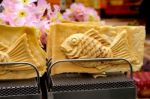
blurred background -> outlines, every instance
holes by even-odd
[[[146,27],[146,33],[147,38],[150,38],[150,15],[148,11],[150,8],[149,2],[150,0],[46,0],[52,5],[57,5],[61,8],[61,12],[65,12],[67,8],[68,10],[72,4],[75,3],[82,3],[84,6],[94,8],[97,12],[100,18],[104,21],[106,25],[145,25]],[[1,3],[3,1],[1,0],[0,0]],[[1,11],[2,9],[2,8],[0,9]]]
[[[147,11],[146,13],[146,9],[149,9],[148,4],[147,5],[148,0],[48,0],[48,2],[49,2],[53,5],[57,4],[58,5],[61,7],[62,12],[66,9],[70,7],[71,4],[75,2],[77,3],[81,3],[88,7],[92,7],[93,8],[97,11],[101,18],[103,20],[109,25],[145,25],[147,26],[146,30],[147,34],[147,38],[149,38],[149,32],[150,34],[149,25],[149,20],[147,18],[149,15]]]
[[[73,2],[82,3],[86,6],[88,7],[92,7],[96,9],[101,15],[101,17],[106,17],[110,16],[114,17],[119,16],[123,16],[130,15],[135,16],[137,15],[139,11],[138,11],[141,4],[143,0],[48,0],[52,5],[56,4],[60,5],[62,9],[65,9],[69,7]]]

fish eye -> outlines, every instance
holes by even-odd
[[[78,43],[78,39],[76,38],[72,38],[71,41],[71,45],[77,45]]]

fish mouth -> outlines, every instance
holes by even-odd
[[[65,53],[67,57],[67,58],[71,59],[75,59],[79,58],[78,52],[77,48],[74,48],[71,52],[67,53]]]
[[[69,53],[73,50],[72,49],[64,47],[65,46],[61,46],[60,48],[63,52],[68,53]]]

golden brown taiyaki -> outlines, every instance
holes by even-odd
[[[39,40],[40,38],[40,34],[39,30],[33,27],[25,27],[27,26],[19,27],[13,27],[4,25],[0,25],[0,34],[1,32],[0,39],[0,62],[28,62],[34,65],[35,65],[39,72],[40,76],[41,76],[45,73],[46,69],[46,65],[45,67],[46,62],[45,59],[46,59],[46,55],[45,51],[41,48]],[[37,76],[34,69],[31,66],[24,64],[20,65],[10,65],[12,66],[4,65],[0,66],[0,80],[17,79],[27,79],[32,78]]]
[[[105,35],[98,33],[99,32],[93,29],[90,29],[90,30],[84,33],[77,33],[70,36],[61,44],[61,50],[63,51],[67,58],[71,59],[86,58],[114,58],[112,57],[119,58],[124,58],[130,60],[131,60],[130,55],[129,47],[127,41],[127,32],[128,31],[124,30],[116,36],[116,37],[113,42],[110,42],[105,36]],[[82,63],[82,66],[91,67],[99,65],[94,63],[83,65],[85,63]]]
[[[37,65],[39,65],[35,58],[33,56],[30,49],[28,44],[27,41],[28,41],[27,36],[28,35],[24,34],[22,36],[15,41],[13,45],[8,47],[9,46],[4,46],[3,43],[0,43],[0,49],[1,47],[0,56],[0,62],[28,62],[33,63]],[[11,70],[23,70],[32,69],[28,66],[13,66],[13,68],[5,66],[7,67],[4,69]]]

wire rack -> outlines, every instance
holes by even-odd
[[[132,72],[133,72],[131,63],[129,61],[125,59],[113,58],[95,58],[91,59],[71,59],[61,60],[53,63],[49,61],[47,64],[49,66],[47,71],[48,81],[48,98],[51,99],[86,99],[84,98],[89,99],[119,99],[118,96],[118,95],[122,95],[122,99],[135,99],[136,95],[135,86],[134,82],[132,78]],[[66,62],[94,62],[97,61],[124,61],[128,63],[129,64],[130,72],[130,78],[126,77],[126,75],[122,73],[118,73],[117,75],[111,75],[107,77],[97,78],[96,79],[91,76],[87,74],[71,73],[60,74],[56,75],[50,76],[52,67],[56,65],[56,64],[60,64]]]
[[[0,63],[0,66],[11,66],[15,65],[16,66],[23,65],[27,65],[33,68],[35,71],[37,75],[37,77],[35,78],[27,79],[11,80],[4,80],[0,81],[0,99],[22,99],[20,98],[25,99],[41,99],[42,96],[40,86],[40,78],[39,73],[35,65],[32,64],[27,62],[5,62],[7,63],[3,62],[5,63]]]

